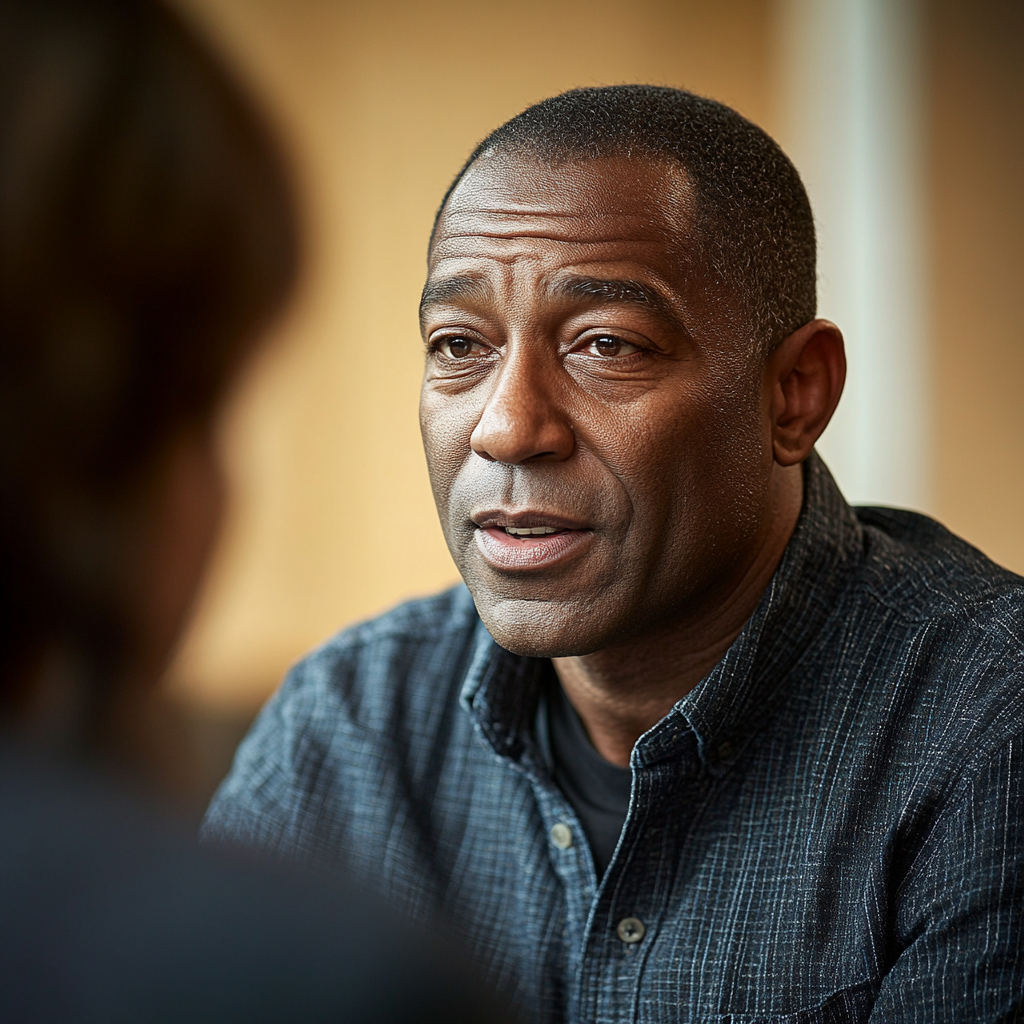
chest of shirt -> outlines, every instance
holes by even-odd
[[[515,759],[497,754],[466,716],[456,716],[430,770],[402,772],[400,760],[375,749],[360,752],[358,737],[349,736],[330,772],[345,826],[330,838],[332,855],[342,855],[413,915],[446,917],[496,981],[514,992],[537,1020],[738,1021],[806,1019],[792,1015],[862,991],[867,999],[885,964],[865,964],[864,953],[892,931],[886,894],[892,887],[898,827],[905,827],[908,792],[879,783],[880,752],[855,743],[843,746],[844,770],[834,771],[839,751],[821,750],[822,725],[807,716],[805,733],[790,731],[784,750],[773,739],[775,729],[751,737],[726,763],[702,764],[693,732],[681,732],[674,753],[656,764],[635,769],[630,809],[614,860],[599,884],[581,823],[536,756],[528,750]]]

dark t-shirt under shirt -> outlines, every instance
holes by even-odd
[[[591,847],[598,878],[602,877],[612,858],[628,811],[631,788],[631,770],[609,762],[595,749],[580,718],[566,696],[552,667],[541,704],[538,731],[555,782],[575,811]]]

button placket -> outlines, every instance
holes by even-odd
[[[551,867],[561,884],[564,895],[566,916],[564,938],[568,968],[574,976],[579,969],[580,957],[586,942],[587,925],[596,890],[586,838],[561,792],[554,787],[549,780],[538,772],[531,779],[540,812],[545,824],[544,839],[548,849]],[[573,985],[573,992],[568,997],[566,1011],[569,1019],[577,1019],[576,991]]]

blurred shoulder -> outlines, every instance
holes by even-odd
[[[196,848],[184,825],[120,781],[83,766],[55,763],[0,742],[0,809],[9,832],[0,852],[0,1019],[91,1022],[270,1021],[322,1020],[384,1022],[478,1020],[483,1002],[457,956],[441,963],[421,940],[391,919],[383,907],[338,879],[313,881],[285,868],[226,851]]]

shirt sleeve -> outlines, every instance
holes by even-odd
[[[883,982],[870,1018],[871,1024],[935,1024],[971,1021],[980,1024],[1024,1020],[1024,784],[1024,740],[1017,736],[971,770],[935,824],[895,896],[895,942],[901,951]]]
[[[305,689],[306,664],[302,662],[291,671],[279,690],[264,707],[236,752],[230,771],[213,796],[200,830],[202,842],[244,847],[300,863],[305,861],[300,823],[304,793],[302,778],[303,750],[309,743],[315,724]]]

